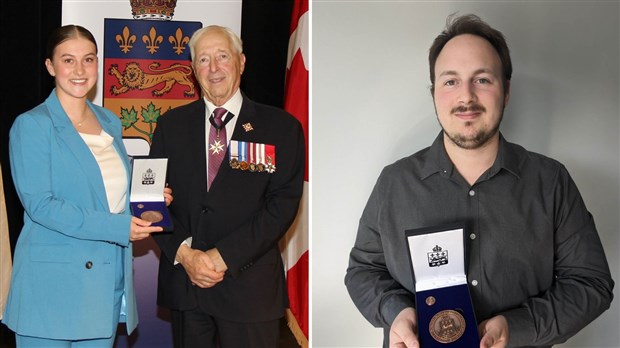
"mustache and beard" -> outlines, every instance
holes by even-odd
[[[454,144],[461,148],[470,150],[479,148],[486,144],[498,132],[501,121],[503,117],[504,105],[501,111],[500,117],[497,122],[489,127],[485,125],[476,130],[475,134],[461,134],[457,132],[450,132],[440,123],[444,133]],[[450,111],[450,115],[455,115],[456,113],[477,112],[486,113],[486,108],[482,105],[477,103],[473,103],[466,106],[460,105],[454,108]],[[472,122],[466,122],[464,126],[468,127],[472,126]]]

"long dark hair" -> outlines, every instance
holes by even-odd
[[[66,25],[57,28],[53,30],[48,39],[46,54],[46,58],[52,60],[56,47],[65,41],[72,38],[81,37],[86,39],[92,42],[95,46],[96,52],[98,52],[96,40],[90,31],[83,27],[78,25]]]

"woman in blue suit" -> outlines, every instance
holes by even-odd
[[[98,78],[97,46],[92,33],[80,26],[68,25],[56,29],[50,36],[45,64],[49,73],[55,77],[56,87],[45,102],[18,117],[10,130],[10,160],[13,179],[24,210],[24,225],[16,246],[11,288],[2,322],[15,331],[17,347],[112,347],[118,323],[125,322],[129,333],[137,326],[137,312],[132,275],[132,241],[141,240],[162,229],[129,214],[128,190],[130,177],[130,165],[122,142],[120,119],[110,111],[92,104],[86,97]],[[168,189],[164,194],[168,205],[172,198]]]

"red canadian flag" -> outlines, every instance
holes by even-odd
[[[304,189],[297,218],[282,241],[281,248],[287,274],[287,283],[290,302],[290,312],[287,310],[287,317],[290,328],[302,347],[308,347],[309,307],[309,273],[308,269],[309,259],[309,250],[308,187],[308,165],[309,85],[309,5],[308,0],[294,0],[290,30],[285,97],[284,108],[298,119],[303,126],[306,144],[306,157]]]

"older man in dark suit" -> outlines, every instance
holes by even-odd
[[[288,303],[283,265],[277,243],[295,218],[303,188],[304,156],[304,140],[301,126],[295,118],[283,110],[253,102],[240,91],[239,86],[245,63],[241,40],[229,28],[210,26],[196,32],[190,41],[192,64],[204,98],[184,106],[173,109],[160,118],[153,139],[150,156],[169,158],[168,182],[175,192],[175,201],[170,207],[174,223],[174,233],[160,235],[155,238],[162,251],[159,270],[158,304],[172,309],[174,347],[278,347],[279,322]]]

